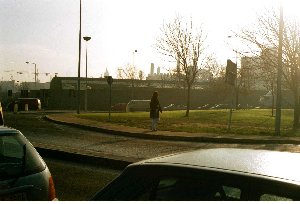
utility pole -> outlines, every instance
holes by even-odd
[[[283,11],[282,4],[280,4],[280,13],[279,32],[279,41],[278,52],[278,56],[277,79],[277,92],[276,109],[275,128],[275,132],[276,136],[280,136],[281,115],[281,87],[282,69],[282,55],[283,37],[283,29],[284,25],[283,18]]]
[[[87,91],[88,87],[87,80],[87,62],[88,58],[87,47],[87,42],[92,38],[90,37],[86,36],[82,38],[86,41],[86,82],[85,86],[86,84],[85,89],[85,111],[87,111],[87,102],[88,104],[87,100],[88,102],[87,97]]]
[[[80,83],[81,85],[80,80],[80,72],[81,56],[81,0],[80,1],[80,18],[79,33],[79,51],[78,66],[78,74],[77,89],[77,114],[80,114]]]
[[[106,76],[107,82],[109,86],[109,122],[111,119],[111,100],[112,102],[111,97],[112,97],[111,92],[111,88],[113,81],[113,80],[112,76]]]
[[[35,87],[36,87],[38,79],[37,77],[39,73],[38,74],[37,68],[37,64],[36,63],[32,63],[30,64],[34,64],[35,73],[34,71],[35,79]],[[26,63],[28,64],[31,63],[27,61]]]

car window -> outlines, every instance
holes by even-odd
[[[249,195],[249,200],[268,201],[285,201],[298,200],[300,199],[300,195],[299,193],[300,189],[298,185],[291,184],[279,181],[266,179],[253,179],[250,186],[248,191]]]
[[[269,194],[263,194],[262,196],[261,194],[260,201],[294,201],[290,198],[289,198],[281,196]]]
[[[110,188],[99,196],[96,196],[95,200],[119,200],[124,201],[137,200],[135,201],[149,200],[150,196],[150,192],[151,193],[154,186],[153,184],[153,180],[145,177],[141,177],[130,174],[131,175],[122,176],[117,179],[110,187]],[[113,189],[114,190],[109,190],[109,189]]]
[[[32,146],[25,138],[22,134],[18,133],[1,133],[0,136],[0,180],[4,180],[18,177],[19,176],[31,174],[39,172],[45,169],[45,165],[34,148]]]
[[[232,187],[228,185],[223,185],[216,179],[209,179],[193,177],[194,176],[187,177],[182,174],[170,176],[168,175],[159,175],[154,172],[141,173],[141,169],[139,172],[131,172],[120,177],[107,189],[96,197],[95,200],[126,200],[145,201],[149,200],[158,201],[194,201],[198,200],[209,201],[236,200],[241,200],[241,190],[237,187]]]
[[[225,195],[226,193],[226,199],[229,200],[240,200],[241,198],[241,189],[237,188],[238,187],[234,187],[226,186],[225,185],[221,187],[223,188]]]
[[[95,200],[127,200],[136,201],[141,200],[146,201],[150,200],[155,201],[249,201],[256,201],[260,200],[267,201],[278,201],[299,200],[299,187],[283,183],[279,181],[273,181],[249,176],[209,171],[190,170],[186,168],[178,168],[172,171],[172,167],[164,169],[160,168],[156,170],[139,167],[132,171],[127,172],[120,178],[116,180],[110,187],[106,189],[95,197]]]
[[[22,157],[23,159],[23,149],[22,144],[19,143],[11,137],[1,137],[0,140],[0,149],[1,147],[0,154],[0,180],[4,180],[9,179],[22,174],[23,170],[22,166],[23,162]]]
[[[171,178],[162,178],[159,182],[157,189],[155,193],[155,200],[187,200],[191,201],[196,200],[200,200],[206,201],[210,200],[215,201],[222,200],[226,200],[226,196],[224,191],[223,186],[215,182],[202,179],[186,178],[178,177],[178,178],[175,177]]]

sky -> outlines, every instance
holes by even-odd
[[[116,77],[118,68],[124,67],[128,64],[133,64],[139,69],[143,70],[147,76],[150,71],[150,64],[154,62],[155,68],[161,67],[161,73],[170,65],[169,60],[162,57],[155,48],[156,39],[160,34],[160,29],[164,22],[169,22],[179,15],[188,22],[192,18],[195,25],[203,30],[206,35],[207,53],[214,53],[220,63],[226,63],[227,59],[235,56],[233,49],[239,46],[237,39],[227,37],[244,27],[253,25],[258,14],[264,9],[272,7],[279,8],[279,0],[253,0],[249,1],[239,0],[127,0],[82,0],[82,6],[82,36],[90,36],[91,40],[87,42],[82,39],[81,50],[81,76],[86,77],[85,67],[86,45],[88,54],[88,77],[98,78],[102,76],[107,69],[110,75]],[[77,77],[78,73],[79,45],[79,28],[80,0],[0,0],[0,80],[4,81],[11,80],[22,82],[34,81],[35,63],[39,74],[38,79],[42,82],[47,82],[56,74],[61,77]],[[298,4],[297,0],[281,0],[286,13],[297,13]]]

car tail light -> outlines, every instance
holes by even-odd
[[[48,194],[50,202],[51,201],[55,199],[56,199],[56,195],[55,188],[52,176],[50,176],[49,181],[49,189]]]

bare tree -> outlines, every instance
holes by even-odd
[[[123,69],[122,68],[118,68],[117,71],[117,79],[124,79],[125,75],[124,77]]]
[[[145,79],[145,75],[146,76],[144,72],[141,70],[139,70],[138,75],[139,80],[141,80]]]
[[[201,55],[203,55],[204,47],[204,39],[202,30],[197,32],[194,28],[192,18],[189,23],[184,24],[181,17],[177,16],[172,22],[163,24],[161,31],[161,35],[157,38],[156,47],[161,54],[170,58],[174,61],[178,63],[175,71],[179,80],[184,82],[187,88],[187,103],[186,116],[189,117],[190,103],[190,93],[191,89],[194,84],[197,75],[199,71],[199,60]]]
[[[256,48],[260,49],[262,53],[269,49],[274,50],[276,52],[271,52],[268,57],[261,55],[265,65],[260,67],[266,70],[262,73],[265,73],[265,79],[271,80],[269,82],[273,90],[275,78],[274,79],[274,74],[276,74],[277,62],[277,55],[279,35],[279,17],[277,13],[273,10],[258,16],[258,24],[255,28],[255,30],[247,29],[242,30],[241,34],[238,35],[239,37],[249,43],[250,46],[255,45]],[[299,127],[299,85],[299,67],[300,45],[300,28],[299,21],[285,18],[284,22],[283,45],[283,74],[285,86],[290,89],[293,94],[294,102],[294,121],[293,125],[295,128]]]
[[[118,71],[118,78],[123,79],[130,79],[131,83],[131,86],[134,87],[135,85],[135,80],[139,79],[140,76],[138,75],[140,74],[135,66],[129,65],[131,64],[127,64],[123,67],[125,68],[119,68]]]
[[[205,66],[209,71],[212,75],[210,79],[211,80],[212,80],[217,77],[219,77],[223,75],[222,73],[224,72],[224,68],[218,63],[216,58],[215,56],[211,56],[207,58],[206,64]]]
[[[215,96],[217,100],[216,101],[224,100],[224,98],[230,94],[230,87],[224,83],[225,81],[225,67],[223,67],[219,64],[214,56],[211,56],[207,58],[207,59],[205,67],[212,73],[212,77],[210,77],[210,80],[208,84],[208,88],[211,93]]]
[[[272,99],[271,110],[272,108],[272,116],[274,116],[275,102],[275,90],[277,71],[276,66],[277,66],[276,62],[277,62],[276,58],[277,52],[277,50],[271,49],[264,49],[261,54],[262,62],[261,69],[260,69],[262,74],[260,75],[259,79],[263,81],[264,81],[264,85],[266,88],[266,89],[271,91]]]

